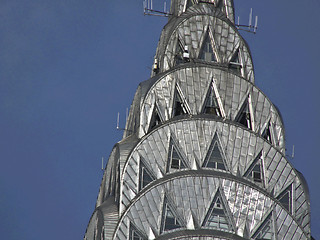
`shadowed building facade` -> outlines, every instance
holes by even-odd
[[[97,200],[96,207],[88,225],[84,240],[129,239],[135,240],[154,239],[310,239],[310,202],[307,186],[303,177],[285,157],[284,127],[279,111],[268,98],[254,83],[254,70],[249,47],[236,28],[234,21],[233,0],[172,0],[169,19],[162,32],[155,56],[155,62],[150,79],[140,84],[135,94],[126,125],[123,139],[114,146],[106,167]]]

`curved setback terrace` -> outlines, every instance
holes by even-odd
[[[252,83],[222,68],[213,67],[202,65],[190,65],[174,69],[161,76],[150,88],[143,99],[140,105],[140,128],[139,137],[143,136],[149,131],[153,113],[156,109],[164,122],[170,119],[174,116],[175,96],[178,91],[183,103],[186,107],[188,114],[193,115],[202,114],[204,105],[209,91],[212,90],[212,85],[215,85],[216,90],[215,95],[219,100],[221,111],[225,112],[225,118],[234,121],[243,108],[243,105],[249,103],[250,114],[254,132],[262,134],[268,127],[272,136],[272,144],[278,148],[284,153],[285,152],[284,135],[284,128],[281,117],[276,108],[263,92]]]
[[[133,198],[137,196],[142,187],[141,183],[144,181],[142,177],[142,168],[146,168],[150,178],[154,180],[160,179],[169,174],[181,171],[190,170],[210,169],[205,164],[209,154],[216,145],[218,148],[224,165],[224,169],[216,167],[212,169],[227,173],[231,176],[236,176],[243,177],[268,193],[272,196],[279,197],[289,186],[291,189],[291,211],[293,215],[305,229],[309,229],[310,213],[309,215],[308,195],[304,188],[303,182],[298,174],[282,153],[264,139],[257,134],[231,122],[222,121],[222,119],[213,119],[197,117],[189,118],[179,119],[181,120],[170,121],[151,132],[141,140],[131,152],[125,165],[121,179],[120,200],[120,212],[124,211],[129,205]],[[257,182],[248,173],[258,161],[261,166],[261,181]],[[172,147],[173,145],[181,159],[180,168],[172,167]]]
[[[220,230],[236,234],[242,237],[245,233],[253,236],[265,222],[268,218],[276,228],[271,230],[276,232],[281,239],[308,239],[307,236],[299,225],[287,211],[273,199],[264,193],[246,184],[216,176],[211,176],[204,174],[199,175],[193,174],[188,175],[186,171],[186,175],[178,176],[172,175],[172,178],[167,178],[156,182],[140,194],[135,197],[122,216],[114,236],[115,239],[121,239],[129,232],[129,226],[133,223],[138,230],[146,236],[152,235],[157,236],[183,229],[217,229],[206,224],[206,217],[210,212],[210,207],[217,195],[219,195],[224,209],[230,217],[228,220],[231,227],[228,229],[218,229]],[[169,204],[175,218],[179,220],[179,227],[172,230],[171,229],[163,230],[164,212],[164,204]]]
[[[220,11],[209,7],[205,4],[199,4],[196,8],[192,8],[183,15],[177,19],[169,22],[165,27],[159,41],[156,57],[160,60],[160,72],[167,71],[177,64],[175,63],[178,48],[179,50],[179,42],[183,45],[188,47],[190,55],[190,59],[199,59],[201,49],[206,37],[209,36],[211,40],[211,44],[217,60],[217,63],[224,64],[229,64],[237,52],[239,52],[239,63],[241,66],[241,73],[243,77],[254,83],[254,73],[252,60],[249,48],[247,44],[233,24],[233,23],[226,19]]]

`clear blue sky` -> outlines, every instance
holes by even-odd
[[[166,22],[165,18],[142,16],[142,0],[117,1],[113,0],[28,0],[0,0],[0,220],[1,239],[14,240],[47,240],[82,239],[94,207],[102,175],[101,166],[101,156],[107,157],[115,143],[121,139],[121,133],[115,129],[117,112],[121,113],[122,127],[126,109],[130,105],[138,83],[149,78],[150,68],[162,27]],[[242,33],[250,46],[255,66],[256,83],[280,109],[285,123],[288,154],[291,154],[292,145],[295,144],[295,156],[292,162],[297,169],[304,174],[310,187],[313,234],[316,239],[320,239],[320,163],[319,148],[320,122],[319,71],[320,67],[319,26],[320,1],[316,0],[268,0],[235,0],[236,14],[242,23],[247,23],[250,7],[259,18],[259,29],[257,35]]]

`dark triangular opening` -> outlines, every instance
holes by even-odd
[[[187,0],[186,5],[186,9],[194,5],[195,4],[194,0]]]
[[[261,225],[253,236],[253,239],[260,240],[273,240],[274,238],[274,234],[272,220],[272,214],[270,214]]]
[[[249,109],[248,99],[246,99],[246,100],[243,104],[243,105],[240,110],[237,117],[236,117],[235,121],[246,127],[250,129],[252,129],[251,117]]]
[[[233,228],[230,220],[228,216],[227,208],[223,202],[220,192],[218,190],[211,204],[207,214],[204,221],[202,225],[208,227],[210,227],[229,231],[233,231]]]
[[[272,141],[270,127],[270,122],[265,129],[262,134],[262,137],[270,143],[272,144]]]
[[[229,62],[234,63],[240,64],[239,55],[239,50],[237,50],[231,59],[232,60]]]
[[[172,139],[171,138],[169,149],[168,159],[168,163],[167,172],[171,169],[182,169],[186,168],[186,166],[183,159],[181,154],[177,147],[175,145]]]
[[[161,119],[157,108],[155,104],[153,111],[152,116],[150,121],[149,130],[150,131],[155,128],[155,127],[161,123]]]
[[[199,59],[209,62],[217,62],[217,60],[215,54],[213,50],[212,43],[209,35],[209,31],[208,30],[203,41],[199,56]]]
[[[214,91],[213,84],[212,82],[209,88],[205,102],[203,109],[203,113],[208,114],[212,114],[217,116],[221,116],[222,115],[220,110],[217,98],[215,93]]]
[[[216,8],[218,9],[225,14],[226,14],[224,2],[223,4],[223,0],[217,0],[218,2],[216,4]]]
[[[154,180],[156,180],[155,179],[151,173],[145,165],[141,159],[140,161],[140,169],[139,186],[139,190],[143,189],[143,188]]]
[[[167,231],[183,227],[176,215],[169,203],[166,197],[164,200],[163,210],[162,213],[161,230],[160,228],[161,233]]]
[[[210,146],[208,151],[204,162],[202,167],[219,169],[222,170],[226,170],[226,166],[225,166],[223,154],[221,152],[221,147],[219,142],[216,136],[215,136]]]
[[[175,97],[173,113],[173,117],[176,116],[183,115],[187,113],[185,106],[180,95],[176,89],[175,93]]]
[[[175,64],[177,65],[183,63],[184,63],[183,55],[184,51],[183,45],[179,39],[177,41],[175,56]]]
[[[144,240],[146,239],[140,231],[138,231],[136,227],[131,223],[130,222],[129,236],[129,240]]]
[[[254,182],[263,185],[264,181],[262,180],[264,179],[262,165],[262,161],[261,156],[262,158],[262,152],[260,152],[255,159],[244,175],[244,176],[248,178]]]
[[[239,53],[239,48],[232,57],[230,61],[230,65],[229,66],[230,68],[238,73],[241,73],[241,67],[242,67],[240,62]]]
[[[291,185],[285,189],[277,198],[282,206],[286,209],[288,210],[288,212],[292,213],[292,185]]]

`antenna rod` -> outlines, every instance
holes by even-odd
[[[117,120],[117,129],[119,129],[119,113],[118,111]]]
[[[254,32],[256,32],[258,25],[258,15],[257,17],[256,15],[255,20]]]
[[[252,9],[251,7],[249,18],[249,30],[251,28],[252,24]]]
[[[294,149],[295,146],[293,144],[292,153],[292,160],[294,158],[295,148]]]
[[[128,115],[128,108],[126,108],[126,121],[127,123]]]
[[[103,172],[104,168],[104,158],[102,156],[102,164],[101,169]]]

